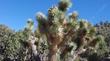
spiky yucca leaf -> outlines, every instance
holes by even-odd
[[[68,7],[70,7],[72,5],[70,1],[71,0],[61,0],[59,3],[59,7],[58,5],[59,10],[64,11],[66,11]]]
[[[28,19],[27,23],[27,27],[26,28],[32,31],[34,27],[34,21],[33,23],[32,19]]]

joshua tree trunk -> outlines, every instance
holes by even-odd
[[[49,61],[57,61],[56,52],[57,54],[57,45],[52,45],[51,47],[50,45],[49,54],[49,58],[48,56]]]
[[[80,54],[86,51],[86,49],[82,49],[77,51],[73,54],[73,57],[72,61],[75,61],[76,59],[79,55]]]

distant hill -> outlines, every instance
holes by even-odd
[[[95,25],[96,28],[97,26],[97,34],[100,34],[104,36],[106,41],[109,47],[110,45],[110,22],[106,21],[105,22],[101,22]]]

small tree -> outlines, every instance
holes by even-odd
[[[66,57],[67,54],[68,56],[68,53],[71,53],[73,57],[72,61],[73,60],[74,61],[79,55],[80,54],[84,52],[88,49],[96,51],[95,50],[94,46],[95,47],[97,47],[99,41],[104,39],[100,38],[103,36],[97,36],[95,33],[96,29],[91,24],[86,21],[82,19],[78,19],[78,13],[76,11],[67,16],[66,17],[66,12],[71,5],[71,4],[70,0],[61,0],[58,5],[53,7],[48,10],[48,15],[46,16],[42,13],[40,12],[38,13],[36,19],[37,17],[38,25],[38,29],[36,31],[36,36],[38,39],[39,40],[44,38],[44,36],[47,43],[49,52],[48,55],[48,61],[59,61],[57,60],[58,58],[57,59],[58,56],[61,58],[59,59],[64,61]]]

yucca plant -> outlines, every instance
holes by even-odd
[[[38,28],[35,33],[36,33],[36,37],[38,38],[38,42],[43,37],[45,37],[45,41],[48,43],[46,45],[48,46],[47,51],[48,49],[48,61],[56,61],[60,60],[64,61],[68,54],[71,53],[72,57],[72,61],[74,61],[80,54],[84,52],[88,49],[94,50],[95,52],[95,47],[97,47],[98,43],[99,42],[101,42],[99,41],[103,39],[99,36],[97,36],[95,32],[96,32],[96,28],[89,23],[85,20],[81,19],[78,19],[78,13],[76,11],[72,13],[68,16],[66,16],[66,12],[70,6],[71,5],[71,1],[69,0],[61,0],[58,5],[57,5],[53,7],[48,10],[48,14],[46,17],[43,13],[39,12],[38,13],[36,19],[37,17],[38,24]]]

